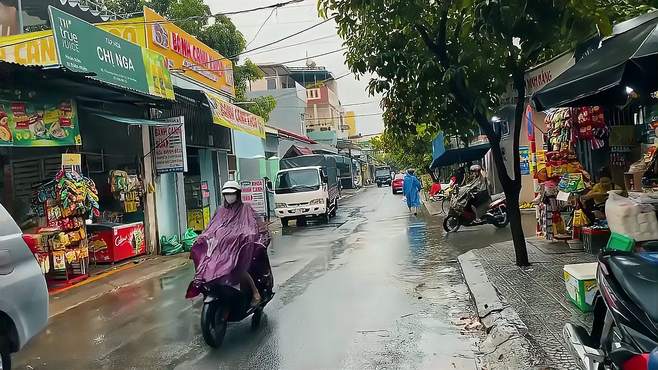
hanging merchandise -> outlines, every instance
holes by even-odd
[[[122,209],[124,213],[132,213],[137,212],[141,205],[141,201],[144,192],[142,183],[136,175],[129,175],[127,172],[119,170],[114,170],[110,172],[109,180],[111,192],[116,200],[122,202]]]
[[[88,244],[85,220],[92,216],[99,216],[98,194],[94,182],[74,171],[66,171],[62,169],[57,174],[54,179],[38,188],[33,197],[32,206],[35,213],[45,219],[45,226],[37,230],[37,234],[30,236],[30,246],[46,277],[50,287],[54,285],[71,284],[87,277],[89,260]]]

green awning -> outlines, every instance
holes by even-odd
[[[135,125],[158,126],[168,126],[181,125],[177,122],[171,122],[151,120],[136,118],[129,118],[106,114],[95,113],[95,115],[107,120],[117,123],[129,125]]]

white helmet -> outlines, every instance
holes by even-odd
[[[480,165],[475,164],[470,167],[470,171],[473,172],[479,172],[481,169]]]
[[[223,185],[222,190],[222,194],[230,194],[235,193],[239,191],[241,191],[241,187],[237,181],[228,181]]]

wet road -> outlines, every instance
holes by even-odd
[[[270,253],[277,286],[275,299],[267,306],[261,327],[255,331],[250,330],[249,320],[230,325],[222,349],[212,351],[202,340],[199,325],[201,302],[185,300],[183,295],[193,273],[191,268],[182,269],[160,278],[122,289],[81,305],[51,319],[49,327],[15,358],[15,369],[376,369],[475,369],[475,349],[482,333],[469,325],[473,310],[455,258],[460,254],[496,242],[510,239],[508,229],[498,230],[491,226],[473,228],[445,236],[439,219],[430,219],[409,215],[400,195],[392,195],[389,188],[370,188],[342,202],[338,216],[328,225],[310,225],[304,228],[292,227],[284,232],[277,231]]]

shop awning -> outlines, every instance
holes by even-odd
[[[584,57],[533,95],[532,99],[538,112],[557,107],[596,105],[621,105],[625,103],[628,95],[626,87],[630,87],[638,91],[651,92],[658,88],[658,75],[655,67],[658,62],[658,11],[617,25],[613,31],[613,35],[603,40],[599,48]]]
[[[160,126],[181,125],[177,122],[167,122],[152,120],[143,119],[135,118],[122,117],[113,115],[105,114],[95,113],[95,115],[104,119],[117,123],[129,125],[135,125],[156,126]]]
[[[484,143],[465,148],[454,149],[448,150],[433,160],[430,169],[447,166],[459,163],[463,163],[482,159],[489,150],[491,145],[488,143]]]

